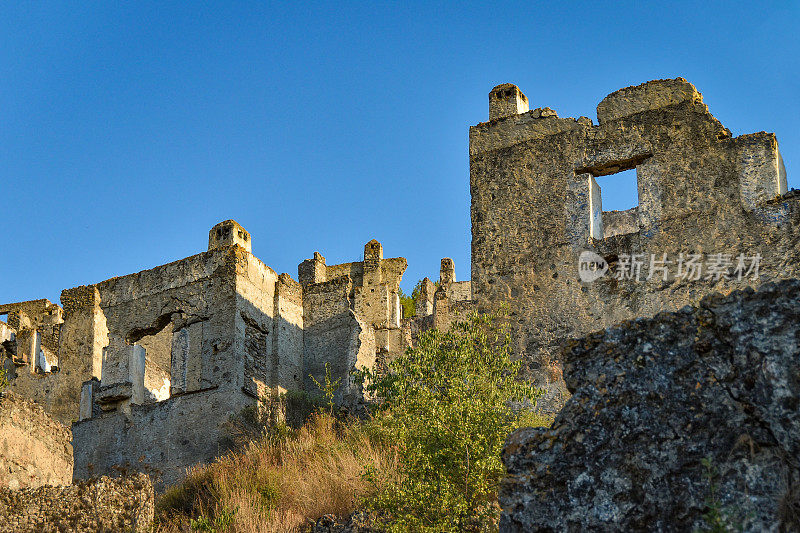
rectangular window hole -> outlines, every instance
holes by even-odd
[[[638,188],[636,170],[637,169],[634,168],[613,174],[601,176],[595,178],[601,190],[602,204],[602,209],[604,212],[615,211],[626,211],[638,206]]]
[[[591,169],[589,182],[590,196],[590,236],[595,239],[603,239],[618,235],[635,233],[639,231],[639,207],[638,182],[635,163],[631,161],[626,164],[621,163],[613,165],[609,164],[600,169]]]

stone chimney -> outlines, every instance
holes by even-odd
[[[529,102],[527,97],[521,92],[517,86],[509,83],[504,83],[493,88],[489,94],[489,121],[504,117],[525,113],[529,111]]]
[[[226,220],[215,225],[209,232],[209,239],[208,250],[220,249],[235,245],[239,245],[251,253],[251,241],[250,234],[239,224],[233,220]]]
[[[442,286],[448,286],[456,281],[454,263],[451,258],[442,258],[440,266],[440,282]]]

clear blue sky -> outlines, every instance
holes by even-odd
[[[459,279],[468,279],[470,254],[468,126],[488,119],[488,91],[499,82],[516,82],[536,107],[550,106],[562,116],[595,116],[596,105],[608,92],[656,78],[685,77],[699,88],[714,115],[736,135],[763,130],[777,132],[791,186],[800,186],[800,2],[593,2],[389,3],[269,4],[241,2],[4,2],[0,8],[0,188],[3,240],[0,256],[0,303],[45,297],[57,302],[62,289],[139,271],[206,250],[208,229],[221,219],[234,218],[253,234],[253,252],[276,271],[297,275],[297,264],[318,250],[332,263],[360,260],[364,243],[375,237],[383,243],[386,256],[405,256],[410,262],[402,285],[407,291],[422,276],[438,277],[439,258],[453,257]]]

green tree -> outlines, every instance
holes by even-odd
[[[412,292],[412,296],[406,295],[401,287],[399,290],[399,297],[403,312],[403,317],[406,318],[414,317],[416,314],[415,299]]]
[[[517,379],[521,362],[512,360],[510,337],[497,315],[474,315],[466,322],[454,324],[449,332],[429,331],[422,335],[417,348],[409,350],[390,364],[389,372],[382,377],[366,372],[370,387],[382,400],[373,421],[390,442],[396,444],[400,460],[400,468],[396,479],[366,504],[385,518],[387,531],[429,531],[444,532],[496,530],[499,511],[496,501],[499,482],[504,473],[500,455],[505,439],[519,424],[524,412],[512,405],[535,401],[540,391]]]
[[[401,305],[403,309],[403,317],[407,318],[416,316],[416,302],[420,295],[422,288],[423,281],[421,278],[415,285],[410,296],[405,294],[402,289],[399,289],[399,294]],[[437,281],[433,285],[438,288],[441,282]]]

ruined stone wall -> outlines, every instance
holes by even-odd
[[[61,485],[68,484],[72,481],[73,455],[71,442],[72,435],[69,428],[52,419],[40,405],[12,393],[5,393],[0,398],[0,488],[16,489],[23,488],[34,488],[44,485]]]
[[[303,390],[303,315],[302,288],[287,274],[279,275],[251,254],[242,254],[237,273],[237,342],[244,342],[243,348],[236,349],[245,355],[245,389],[249,394],[262,398],[270,393]]]
[[[48,413],[64,424],[68,424],[77,419],[80,396],[80,387],[82,382],[89,377],[70,370],[70,374],[61,371],[44,373],[40,372],[31,372],[29,365],[15,366],[8,366],[10,380],[9,389],[20,396],[30,399],[45,407]]]
[[[447,295],[451,301],[465,301],[472,300],[471,283],[470,281],[462,281],[460,282],[452,282],[448,288]]]
[[[114,533],[119,532],[146,533],[151,531],[154,517],[154,494],[152,485],[146,475],[141,475],[119,479],[102,478],[70,486],[17,490],[0,489],[0,533],[52,533],[66,531],[74,533]]]
[[[75,479],[130,470],[151,473],[160,487],[179,482],[188,466],[209,461],[228,449],[230,444],[226,428],[230,418],[255,403],[256,392],[245,390],[246,334],[242,312],[248,309],[241,302],[254,299],[243,280],[249,268],[255,267],[261,275],[268,273],[249,260],[253,257],[239,245],[210,251],[132,275],[112,279],[95,285],[100,300],[98,314],[102,315],[108,331],[108,346],[103,350],[101,381],[86,383],[81,408],[81,420],[73,426],[75,449]],[[267,295],[266,315],[271,321],[272,297]]]
[[[231,445],[229,427],[230,417],[239,413],[246,407],[255,405],[253,399],[242,393],[216,388],[177,396],[160,402],[142,405],[131,404],[128,414],[119,411],[105,412],[73,424],[72,431],[75,444],[74,457],[74,479],[79,480],[102,474],[107,475],[138,471],[148,473],[159,490],[182,481],[186,468],[196,464],[208,462],[229,450]]]
[[[326,364],[338,386],[336,402],[351,408],[363,402],[363,389],[351,373],[358,368],[373,368],[378,359],[403,350],[398,286],[407,262],[401,258],[383,259],[380,242],[367,243],[363,262],[327,267],[319,254],[299,266],[300,284],[286,274],[279,275],[250,253],[250,235],[234,221],[224,221],[209,231],[209,251],[145,271],[62,292],[66,320],[61,326],[60,353],[69,364],[69,381],[41,375],[14,380],[19,384],[36,377],[41,383],[29,383],[30,395],[47,406],[61,387],[65,419],[74,423],[75,479],[127,471],[144,471],[153,475],[159,488],[178,482],[188,466],[212,460],[230,447],[229,420],[245,409],[269,404],[261,401],[292,390],[320,393],[314,379],[325,382]]]
[[[347,403],[345,397],[354,395],[355,391],[351,386],[351,371],[362,366],[373,367],[375,355],[374,329],[358,319],[351,307],[352,281],[346,275],[325,282],[312,284],[304,287],[303,309],[304,313],[304,389],[312,395],[319,395],[320,392],[314,380],[325,383],[326,362],[333,380],[340,380],[340,386],[336,394],[336,401],[342,404]]]
[[[508,474],[500,488],[501,532],[566,531],[708,531],[714,523],[703,518],[713,504],[721,511],[722,530],[755,531],[799,531],[800,473],[797,458],[800,453],[800,359],[797,352],[800,335],[800,279],[764,284],[756,292],[749,288],[726,296],[715,294],[704,298],[697,307],[686,306],[677,312],[662,312],[652,318],[629,321],[570,343],[563,354],[565,379],[572,395],[550,428],[520,428],[509,437],[502,455]]]
[[[275,299],[275,311],[279,319],[275,326],[275,332],[273,350],[273,389],[280,393],[292,390],[296,391],[302,390],[304,379],[304,312],[302,287],[287,274],[283,273],[278,278],[277,289]]]
[[[0,321],[0,362],[2,362],[2,367],[5,371],[7,375],[15,373],[15,366],[13,359],[16,352],[16,330],[7,324],[6,322]]]
[[[14,340],[7,345],[5,357],[12,358],[11,364],[4,363],[12,380],[19,373],[47,374],[59,371],[59,344],[62,322],[62,308],[46,299],[41,299],[0,305],[0,315],[7,316],[7,326],[14,330]],[[19,383],[19,393],[28,392],[28,388]]]
[[[97,283],[101,312],[108,329],[108,345],[104,350],[101,379],[84,384],[80,422],[75,425],[75,478],[132,470],[152,473],[159,488],[180,481],[187,466],[212,460],[230,447],[229,420],[275,393],[303,389],[303,298],[301,286],[286,274],[278,275],[238,243],[248,234],[232,221],[225,221],[210,231],[210,251],[136,274]]]
[[[381,244],[373,239],[364,246],[364,261],[337,265],[327,265],[324,257],[318,253],[298,266],[298,275],[303,289],[305,390],[313,394],[319,394],[314,379],[324,383],[326,362],[334,380],[339,379],[342,385],[336,399],[344,405],[355,405],[361,401],[363,392],[352,376],[354,369],[373,368],[402,352],[405,347],[399,293],[399,283],[407,265],[405,258],[384,258]]]
[[[62,308],[46,299],[34,300],[14,303],[0,304],[0,315],[8,314],[8,320],[5,321],[12,327],[17,330],[28,328],[36,328],[41,325],[59,324],[62,320]],[[57,350],[57,344],[49,347]]]
[[[313,258],[305,261],[298,266],[299,283],[304,287],[344,277],[350,280],[351,286],[350,305],[360,320],[382,329],[399,329],[402,316],[399,299],[399,285],[408,263],[404,258],[383,258],[382,245],[374,239],[365,245],[364,254],[364,261],[334,265],[327,265],[323,256],[316,252]]]
[[[470,281],[456,282],[454,262],[451,258],[442,258],[440,265],[440,273],[438,286],[425,277],[422,281],[419,293],[416,298],[415,305],[416,316],[403,321],[403,339],[404,347],[414,346],[418,337],[428,329],[435,328],[441,331],[447,331],[454,322],[466,320],[471,312],[475,311],[476,307],[472,297],[472,286]]]
[[[141,360],[142,353],[156,365],[165,368],[180,362],[176,391],[185,392],[220,386],[240,389],[243,385],[243,372],[235,370],[243,362],[235,357],[234,334],[236,247],[223,250],[213,250],[135,274],[111,279],[97,284],[101,308],[108,330],[108,343],[103,356],[100,395],[99,401],[111,408],[131,402],[136,403],[155,401],[152,390],[142,390],[147,363]],[[202,339],[202,343],[183,343],[182,332],[186,327]],[[201,351],[180,353],[180,358],[172,358],[172,346],[180,346]],[[134,347],[159,346],[153,355]],[[153,336],[164,338],[159,343]],[[123,391],[127,387],[131,388],[130,392]]]
[[[101,349],[107,342],[103,323],[97,320],[95,314],[99,300],[93,289],[84,287],[62,292],[64,309],[46,300],[39,300],[1,306],[21,329],[10,349],[6,351],[4,366],[10,379],[10,390],[23,397],[36,401],[52,416],[66,425],[78,418],[81,384],[95,375],[99,375]]]
[[[364,263],[360,261],[333,265],[325,265],[324,277],[321,281],[331,280],[343,276],[348,276],[356,286],[363,285]]]
[[[775,199],[786,190],[785,174],[774,135],[763,132],[734,138],[708,111],[695,87],[681,79],[656,81],[612,93],[598,107],[599,126],[587,118],[559,118],[550,109],[499,118],[470,128],[472,248],[472,292],[480,307],[490,310],[507,301],[516,333],[516,352],[527,357],[530,374],[550,390],[549,408],[558,410],[560,387],[547,376],[557,376],[557,352],[560,341],[629,319],[697,302],[705,294],[798,275],[798,198],[792,194]],[[727,255],[762,256],[759,280],[714,278],[678,279],[675,262],[682,254]],[[606,236],[599,178],[626,169],[636,169],[639,204],[632,222],[614,223],[613,235]],[[661,258],[664,253],[673,261],[671,276],[665,281],[659,274],[647,279],[646,264],[640,280],[608,276],[586,283],[579,276],[579,255],[587,250],[595,253],[617,274],[625,257]]]
[[[415,317],[424,317],[432,314],[433,312],[434,295],[436,290],[434,283],[426,276],[421,282],[419,292],[415,300]]]
[[[243,386],[245,391],[255,397],[265,397],[274,381],[273,372],[273,342],[276,318],[275,309],[276,284],[278,276],[274,271],[250,254],[240,252],[240,259],[237,263],[236,290],[236,303],[237,311],[235,317],[236,328],[234,353],[243,354]]]

